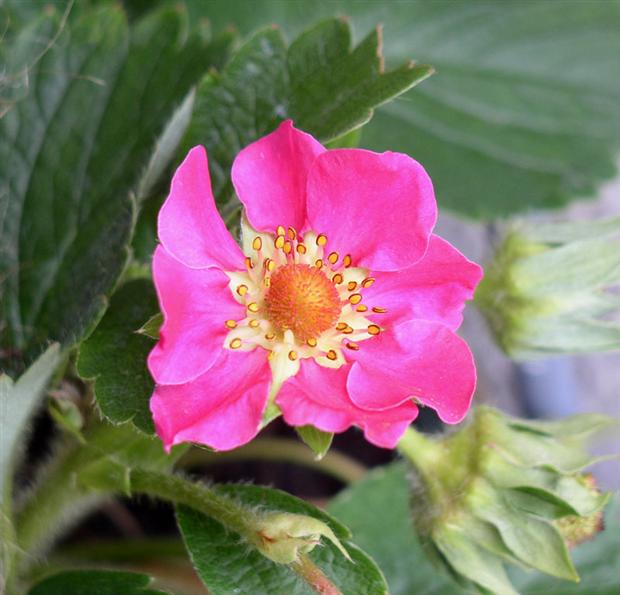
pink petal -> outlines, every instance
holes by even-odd
[[[149,355],[148,366],[155,381],[161,384],[178,384],[196,378],[211,366],[221,351],[228,330],[225,325],[227,319],[239,320],[245,316],[244,307],[234,299],[228,286],[228,277],[217,268],[191,269],[170,256],[160,245],[156,250],[153,260],[153,274],[164,322],[160,330],[160,339]]]
[[[355,264],[376,271],[393,271],[409,267],[424,255],[436,217],[436,204],[431,180],[420,164],[404,154],[388,152],[380,154],[360,149],[342,149],[328,151],[317,158],[310,172],[308,183],[308,218],[311,228],[317,233],[325,233],[329,239],[327,250],[352,255]]]
[[[320,366],[311,360],[305,359],[302,363],[298,374],[286,381],[279,392],[276,401],[283,413],[285,421],[292,426],[312,425],[326,432],[341,432],[353,425],[361,427],[368,441],[380,447],[394,448],[407,427],[417,416],[418,408],[410,401],[382,411],[369,411],[356,406],[351,400],[347,392],[346,385],[350,366],[344,366],[338,369],[330,369]]]
[[[184,442],[192,442],[202,444],[218,450],[229,450],[247,443],[258,433],[263,413],[267,401],[271,375],[265,351],[260,348],[249,352],[236,352],[221,349],[220,355],[213,367],[196,379],[185,384],[157,386],[150,402],[150,406],[158,433],[168,451],[173,445]]]
[[[417,320],[404,323],[369,340],[361,342],[348,378],[347,388],[353,402],[363,408],[381,410],[394,407],[405,402],[411,397],[436,410],[441,420],[451,424],[460,422],[467,414],[476,384],[476,373],[472,355],[466,343],[446,326],[435,322]]]
[[[294,128],[291,121],[287,119],[275,131],[244,148],[235,159],[232,169],[232,180],[237,194],[244,205],[246,214],[251,225],[257,230],[273,232],[279,225],[295,227],[300,232],[306,225],[306,188],[308,172],[317,155],[325,151],[324,147],[310,135]]]
[[[393,325],[413,319],[421,319],[440,322],[454,330],[460,326],[465,302],[473,297],[474,290],[482,277],[482,268],[467,259],[449,243],[436,235],[431,235],[428,249],[423,258],[410,267],[396,272],[377,272],[372,274],[376,281],[372,286],[364,290],[364,302],[368,307],[377,306],[387,309],[387,313],[371,316],[379,325],[387,323]]]
[[[217,210],[212,193],[206,152],[203,146],[197,146],[191,149],[183,162],[176,171],[172,183],[170,193],[160,211],[158,219],[158,233],[160,241],[169,253],[188,266],[196,268],[215,266],[227,271],[242,270],[244,257],[239,247],[230,234]]]

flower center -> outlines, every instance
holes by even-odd
[[[290,329],[298,340],[303,341],[314,338],[336,324],[342,308],[338,292],[335,286],[319,268],[305,264],[287,264],[275,270],[271,277],[270,286],[265,297],[267,316],[278,332],[282,333]]]

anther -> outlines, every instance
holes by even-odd
[[[269,277],[265,277],[263,280],[263,285],[268,288],[269,287],[271,286],[271,278]]]
[[[327,236],[324,234],[319,234],[316,239],[316,244],[319,246],[325,246],[327,243]]]
[[[291,240],[295,240],[297,236],[296,230],[292,227],[289,227],[288,230],[288,235]]]
[[[257,251],[260,251],[262,247],[262,241],[260,237],[255,237],[252,244],[253,249]]]
[[[342,331],[345,334],[351,334],[355,331],[354,330],[352,327],[348,326]]]
[[[357,312],[365,312],[369,309],[368,308],[366,305],[362,304],[360,304],[356,309]]]
[[[348,298],[350,303],[354,305],[359,304],[362,300],[362,295],[358,293],[354,294],[353,294]]]
[[[247,286],[242,284],[243,285],[239,285],[236,289],[236,291],[239,296],[243,296],[247,293],[248,289],[248,287]]]
[[[328,257],[328,261],[332,264],[334,264],[338,261],[339,257],[339,256],[337,252],[331,252]]]
[[[343,282],[343,276],[339,273],[335,273],[332,278],[332,282],[335,284],[339,284]]]
[[[342,331],[346,329],[348,327],[347,323],[341,322],[339,322],[336,326],[336,330],[338,331]]]
[[[355,351],[359,350],[359,345],[356,343],[352,342],[348,342],[346,345],[346,347],[354,351]]]
[[[290,241],[286,241],[283,246],[283,250],[285,253],[286,254],[290,254],[292,250],[292,245]]]
[[[276,335],[273,333],[266,333],[265,335],[265,339],[269,341],[270,341],[274,340]]]
[[[249,270],[253,269],[254,265],[252,259],[249,257],[245,257],[245,264],[247,269]]]
[[[284,235],[278,235],[275,240],[274,244],[277,249],[282,249],[285,243],[285,239]]]
[[[348,292],[349,291],[354,291],[357,287],[357,282],[353,281],[350,281],[347,285]]]
[[[311,347],[315,347],[317,346],[317,342],[316,338],[311,338],[306,341],[307,345]]]
[[[350,267],[352,263],[352,260],[351,255],[348,254],[343,257],[343,266],[346,268]]]
[[[258,328],[260,324],[258,320],[254,319],[251,319],[248,323],[248,325],[252,328]]]
[[[381,331],[380,327],[377,325],[372,324],[367,327],[367,329],[369,334],[374,335],[378,335]]]
[[[305,245],[300,243],[300,244],[297,245],[296,249],[299,254],[305,254],[307,251],[307,249]]]
[[[387,309],[386,308],[378,307],[373,307],[372,310],[375,313],[386,313],[387,311]]]
[[[235,338],[230,341],[229,345],[231,349],[237,349],[241,347],[242,343],[241,339],[239,338]]]
[[[247,305],[248,312],[249,311],[255,313],[259,311],[259,307],[257,303],[253,302]]]
[[[289,351],[288,356],[289,360],[292,361],[296,361],[298,358],[298,356],[297,352],[292,350],[293,351]]]
[[[278,225],[276,229],[276,235],[279,236],[284,236],[286,232],[285,228],[282,225]]]
[[[334,361],[337,359],[337,353],[333,350],[329,350],[326,355],[326,356],[329,360]]]
[[[275,261],[271,260],[270,260],[267,266],[267,270],[270,272],[271,272],[275,269],[276,265]]]
[[[315,262],[315,264],[316,268],[321,269],[323,266],[323,260],[321,259],[317,259]]]
[[[233,329],[237,327],[237,322],[233,320],[226,320],[225,322],[225,326],[230,329]]]
[[[362,287],[367,288],[371,286],[374,283],[375,279],[373,278],[365,278],[361,283]]]

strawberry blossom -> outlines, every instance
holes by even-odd
[[[168,197],[159,214],[158,229],[160,242],[153,259],[154,278],[164,318],[159,341],[149,356],[149,368],[157,384],[150,403],[157,430],[166,447],[189,440],[223,451],[249,442],[268,421],[280,413],[290,426],[312,425],[327,432],[341,432],[353,425],[361,427],[370,443],[393,448],[422,405],[433,407],[444,422],[457,424],[467,413],[475,386],[475,368],[469,348],[455,333],[461,322],[463,308],[481,278],[481,269],[432,232],[436,218],[436,204],[430,178],[418,163],[404,154],[353,149],[326,150],[318,141],[286,121],[274,132],[241,150],[232,167],[232,182],[244,207],[241,247],[231,237],[214,204],[205,148],[193,147],[175,174]]]

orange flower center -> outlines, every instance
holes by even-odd
[[[275,270],[271,277],[269,288],[265,296],[265,304],[268,318],[277,330],[282,333],[290,329],[299,340],[304,341],[315,338],[328,329],[336,324],[343,308],[336,287],[320,269],[306,264],[287,264]]]

